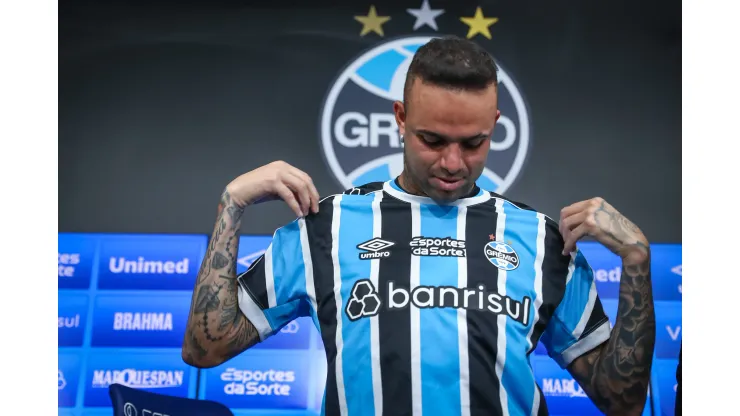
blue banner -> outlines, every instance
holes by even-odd
[[[681,345],[682,337],[682,306],[681,302],[660,301],[655,301],[656,327],[656,335],[655,356],[658,358],[673,359],[677,359]]]
[[[651,276],[653,284],[653,294],[655,300],[682,300],[681,276],[682,262],[681,245],[653,244],[651,248]],[[593,270],[598,292],[602,299],[607,298],[619,299],[619,286],[622,270],[621,259],[602,245],[594,242],[582,242],[577,245],[582,251]]]
[[[257,349],[274,349],[279,350],[284,349],[305,350],[310,348],[310,342],[311,334],[315,329],[312,319],[309,317],[301,317],[289,323],[284,327],[280,331],[263,342],[257,344],[252,348]]]
[[[135,295],[98,295],[95,301],[92,342],[93,347],[164,347],[181,348],[183,340],[185,329],[190,308],[191,298],[190,294],[162,294],[140,293]]]
[[[242,236],[239,240],[239,246],[237,258],[237,273],[239,274],[245,272],[253,262],[265,253],[265,251],[269,246],[272,240],[272,236]]]
[[[531,361],[537,383],[540,387],[544,395],[548,408],[550,414],[555,415],[561,414],[586,415],[600,415],[602,414],[591,401],[581,387],[566,370],[560,368],[555,361],[548,357],[532,356]]]
[[[172,352],[162,353],[130,352],[124,353],[111,351],[107,352],[92,351],[89,355],[87,365],[84,403],[86,407],[110,407],[111,403],[108,391],[109,384],[118,383],[129,387],[172,396],[189,397],[191,383],[195,381],[192,376],[193,368],[184,363],[179,353],[173,354]]]
[[[80,375],[81,359],[79,353],[69,352],[60,352],[58,355],[58,407],[75,407]]]
[[[655,416],[675,416],[675,406],[677,386],[676,372],[678,363],[678,359],[656,359],[653,364],[653,384],[654,394],[656,398],[656,407]]]
[[[60,294],[58,298],[58,347],[78,347],[83,345],[86,324],[88,313],[88,305],[89,299],[87,295],[80,295]]]
[[[201,392],[205,399],[216,401],[234,409],[307,409],[309,385],[313,380],[309,370],[309,352],[282,351],[278,353],[250,350],[220,366],[201,371],[202,383]]]
[[[97,243],[97,238],[91,235],[77,234],[70,234],[58,233],[58,289],[86,289],[90,287],[91,275]]]
[[[181,290],[192,291],[205,247],[207,241],[205,236],[174,236],[164,235],[144,236],[120,235],[105,238],[101,243],[98,270],[98,289]]]

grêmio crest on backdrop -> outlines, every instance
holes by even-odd
[[[387,181],[399,175],[403,167],[402,146],[392,109],[393,101],[402,100],[405,77],[414,54],[420,47],[436,36],[413,34],[401,34],[387,38],[382,26],[394,17],[379,15],[374,5],[370,6],[367,15],[354,17],[359,24],[359,37],[374,36],[379,41],[348,62],[339,70],[322,103],[319,127],[320,144],[326,165],[340,186],[345,189],[376,181]],[[498,67],[500,117],[491,140],[487,164],[478,182],[481,188],[503,194],[512,184],[520,173],[531,145],[530,128],[530,117],[521,87],[515,81],[513,75],[505,70],[505,64],[496,59]],[[479,38],[491,39],[491,31],[499,18],[484,15],[479,6],[473,16],[459,16],[457,29],[450,28],[441,32],[463,36],[475,41]],[[415,20],[409,32],[421,29],[440,31],[436,19],[446,12],[441,8],[431,9],[428,0],[424,0],[420,8],[406,10]]]

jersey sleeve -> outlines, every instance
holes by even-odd
[[[562,368],[566,368],[577,358],[593,349],[609,339],[611,330],[611,325],[600,301],[596,288],[593,271],[581,251],[577,250],[571,257],[567,272],[564,296],[556,308],[542,336],[541,340],[548,351],[548,355],[554,359]]]
[[[262,342],[296,318],[310,315],[311,302],[307,287],[312,280],[312,269],[305,220],[301,218],[277,230],[265,253],[252,263],[248,270],[238,276],[238,300],[239,308],[256,328]]]

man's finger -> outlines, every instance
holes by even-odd
[[[570,232],[565,242],[564,249],[562,254],[567,255],[572,252],[576,250],[576,244],[583,236],[587,234],[588,227],[585,223],[581,223],[581,224],[571,231]]]
[[[294,168],[295,173],[304,180],[308,187],[309,192],[311,201],[311,208],[314,213],[318,213],[319,207],[320,196],[311,177],[305,172],[299,169]]]
[[[292,191],[283,183],[277,183],[276,186],[276,192],[280,197],[284,201],[285,201],[298,217],[302,217],[303,216],[301,208],[294,195]]]
[[[291,189],[298,195],[304,215],[309,215],[312,205],[312,199],[308,184],[306,182],[303,177],[294,172],[288,172],[286,176],[286,181]]]
[[[577,202],[571,205],[566,207],[561,210],[561,220],[577,213],[581,211],[585,211],[589,207],[590,203],[588,200],[584,201]]]
[[[589,215],[589,213],[587,210],[583,210],[576,213],[565,218],[561,222],[561,234],[563,229],[570,231],[574,229],[584,222]]]

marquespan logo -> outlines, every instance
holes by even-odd
[[[486,256],[493,265],[502,270],[509,271],[516,269],[519,264],[519,259],[518,255],[510,245],[499,241],[493,241],[486,244],[484,250]]]
[[[328,166],[343,188],[351,188],[370,182],[391,180],[401,173],[403,167],[402,146],[392,109],[392,103],[396,100],[402,100],[405,78],[414,53],[433,37],[406,37],[379,44],[350,63],[333,83],[323,104],[320,128],[322,147]],[[519,174],[527,155],[530,136],[529,115],[522,95],[509,74],[499,66],[499,107],[501,115],[493,134],[487,164],[478,182],[481,188],[502,194],[508,189]]]

